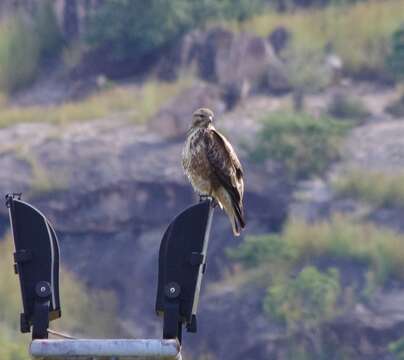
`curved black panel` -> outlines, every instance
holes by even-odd
[[[59,282],[59,248],[56,234],[51,224],[41,212],[29,204],[18,199],[10,198],[8,202],[11,223],[15,245],[15,261],[20,281],[21,287],[24,315],[25,321],[32,325],[34,309],[34,304],[37,297],[35,288],[38,283],[43,281],[49,283],[52,291],[50,301],[50,320],[60,317]]]
[[[159,273],[156,306],[156,312],[160,315],[164,313],[165,302],[167,298],[165,291],[168,284],[178,284],[180,289],[178,299],[181,319],[189,324],[192,320],[192,315],[195,315],[198,301],[200,284],[204,269],[210,224],[213,213],[213,209],[211,205],[211,201],[207,200],[196,205],[190,207],[178,215],[171,223],[168,227],[163,237],[160,248],[159,257]]]

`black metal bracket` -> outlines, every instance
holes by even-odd
[[[50,303],[51,293],[51,287],[49,283],[45,281],[41,281],[36,284],[35,289],[36,297],[34,305],[34,311],[32,323],[32,339],[43,339],[48,338],[49,318]]]
[[[178,301],[165,301],[165,307],[163,323],[163,339],[178,339],[179,343],[183,342],[182,341],[182,322],[180,318],[180,305]]]

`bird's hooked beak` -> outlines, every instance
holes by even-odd
[[[214,118],[213,116],[209,116],[208,118],[209,120],[209,124],[211,124],[213,122]]]

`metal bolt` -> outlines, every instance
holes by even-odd
[[[177,290],[173,287],[172,286],[169,290],[171,294],[174,294],[176,291]]]
[[[41,292],[45,292],[46,290],[46,289],[43,285],[40,289]]]

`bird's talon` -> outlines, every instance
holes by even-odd
[[[202,202],[207,200],[210,199],[210,196],[205,194],[200,194],[199,197],[199,202]]]

